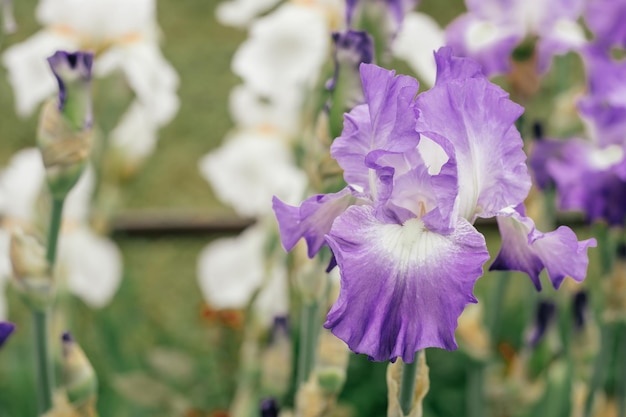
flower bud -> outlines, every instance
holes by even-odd
[[[18,229],[12,233],[10,244],[10,258],[15,279],[14,281],[16,286],[23,296],[26,302],[30,307],[38,310],[42,310],[48,307],[52,301],[54,294],[54,283],[46,257],[45,249],[43,245],[36,237],[26,234],[22,229]]]
[[[400,386],[403,370],[403,363],[400,358],[395,362],[388,365],[386,378],[388,390],[388,408],[387,417],[405,417],[400,404],[399,398]],[[426,363],[426,358],[423,349],[416,359],[418,362],[418,369],[416,377],[415,389],[413,399],[413,406],[407,417],[421,417],[422,413],[423,401],[430,387],[429,372],[429,368]]]
[[[52,100],[45,103],[40,118],[38,133],[38,145],[41,151],[49,185],[54,197],[58,199],[63,199],[79,179],[88,159],[91,147],[92,127],[92,116],[90,84],[93,55],[89,53],[70,53],[59,51],[48,59],[51,68],[58,82],[59,88],[58,101]]]
[[[67,332],[62,335],[62,359],[63,383],[69,402],[79,411],[81,416],[95,416],[95,404],[97,392],[97,380],[95,372],[89,361],[80,346],[75,342],[70,333]]]
[[[0,348],[1,348],[15,329],[15,325],[13,323],[0,321]]]

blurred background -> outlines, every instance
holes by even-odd
[[[244,31],[222,26],[215,21],[214,12],[218,0],[158,0],[158,21],[163,33],[162,50],[180,76],[180,109],[174,120],[160,131],[158,147],[139,172],[125,183],[120,196],[121,211],[113,222],[113,238],[123,253],[124,274],[121,286],[111,303],[99,310],[92,310],[75,297],[68,300],[67,314],[71,319],[75,335],[95,368],[99,379],[98,409],[101,416],[132,417],[155,416],[224,416],[234,392],[241,337],[242,311],[215,312],[205,304],[197,284],[196,265],[199,251],[212,239],[235,232],[247,222],[238,220],[231,209],[220,204],[198,171],[198,158],[218,146],[231,126],[227,104],[229,91],[238,81],[230,69],[231,56],[247,35]],[[34,369],[29,312],[11,287],[7,285],[10,319],[18,324],[18,331],[0,354],[0,417],[19,417],[35,415]],[[431,388],[425,403],[425,416],[462,416],[474,400],[471,391],[477,382],[471,379],[471,370],[477,363],[466,354],[429,349],[427,354],[431,372]],[[385,363],[375,363],[352,354],[346,387],[340,398],[346,405],[348,416],[383,416],[386,409]],[[0,166],[4,166],[17,150],[34,145],[38,115],[23,120],[15,115],[12,90],[1,67],[0,86]],[[513,274],[513,282],[502,318],[501,337],[513,350],[521,345],[537,299],[530,281],[520,274]],[[34,18],[36,0],[15,0],[15,17],[20,27],[16,34],[2,36],[0,42],[2,50],[31,36],[39,27]],[[465,9],[461,0],[423,0],[420,9],[444,25]],[[480,279],[476,290],[479,299],[493,288],[498,275],[491,273]],[[480,227],[488,235],[490,251],[499,248],[494,224]],[[212,227],[232,223],[231,231]],[[552,297],[551,289],[547,288],[541,296]],[[589,233],[582,230],[578,238],[587,238]],[[400,73],[406,66],[396,63]]]

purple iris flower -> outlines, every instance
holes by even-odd
[[[491,75],[508,72],[511,68],[511,57],[514,50],[524,42],[534,43],[533,38],[537,39],[534,48],[538,59],[537,63],[539,72],[545,72],[548,68],[553,55],[575,50],[585,44],[584,30],[576,22],[583,10],[584,0],[552,0],[548,1],[510,0],[465,0],[468,12],[454,20],[446,30],[446,44],[454,48],[455,53],[475,59],[482,65],[485,73]]]
[[[591,136],[600,146],[607,146],[611,144],[626,145],[626,61],[617,61],[611,58],[608,53],[596,45],[585,49],[583,56],[587,73],[589,89],[588,93],[579,103],[579,109],[582,115],[591,122]]]
[[[609,48],[613,46],[618,46],[626,48],[626,25],[623,23],[626,22],[626,3],[622,0],[590,0],[588,3],[585,18],[587,24],[595,36],[595,42],[604,47]]]
[[[0,348],[1,348],[15,329],[15,325],[13,323],[0,321]]]
[[[484,238],[472,225],[477,217],[513,216],[512,211],[525,199],[530,187],[521,138],[514,124],[524,109],[508,99],[508,94],[485,78],[473,60],[453,57],[449,48],[442,48],[435,56],[438,69],[436,84],[431,90],[417,95],[419,86],[416,80],[373,65],[362,64],[360,69],[365,102],[346,114],[343,132],[331,145],[331,154],[342,168],[347,186],[339,193],[313,196],[297,207],[289,206],[274,198],[274,206],[284,247],[290,251],[300,238],[306,239],[311,257],[326,243],[332,250],[341,273],[341,293],[328,314],[325,325],[354,351],[378,361],[393,360],[398,357],[410,363],[416,351],[428,347],[457,348],[454,333],[458,318],[467,303],[476,303],[473,287],[489,257]],[[552,263],[549,253],[586,258],[586,249],[593,241],[572,245],[570,239],[546,239],[520,227],[502,231],[513,236],[503,241],[516,243],[505,249],[509,258],[527,257],[530,250],[549,271]],[[577,278],[585,273],[586,261],[567,268],[567,275]],[[523,236],[528,244],[517,246],[517,236]],[[557,287],[562,279],[560,270],[554,275]],[[524,222],[528,219],[520,215],[517,220]]]
[[[59,89],[59,110],[73,123],[79,128],[90,127],[92,122],[91,88],[90,88],[94,55],[89,52],[79,52],[71,53],[63,51],[58,51],[48,58],[48,62],[58,83]]]
[[[537,172],[556,185],[559,209],[583,212],[588,223],[604,219],[610,225],[623,225],[626,218],[626,160],[624,156],[624,146],[614,144],[603,148],[591,141],[573,138],[568,140],[547,140],[535,143],[531,157],[531,162],[537,166]]]

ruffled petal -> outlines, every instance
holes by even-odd
[[[589,261],[587,254],[587,247],[595,247],[597,243],[595,239],[589,239],[579,242],[575,234],[569,227],[561,226],[555,232],[543,233],[537,230],[532,219],[524,216],[522,205],[516,209],[510,208],[501,212],[497,219],[502,239],[502,245],[499,253],[491,266],[489,270],[514,270],[527,273],[537,289],[541,291],[540,274],[545,267],[549,278],[554,287],[558,289],[565,277],[569,276],[577,282],[581,282],[585,278]]]
[[[344,178],[348,184],[367,194],[372,194],[373,200],[377,191],[372,186],[373,174],[364,162],[368,153],[374,150],[382,150],[394,152],[402,152],[416,147],[420,136],[415,132],[412,106],[419,87],[417,80],[407,76],[395,76],[395,71],[391,71],[369,64],[362,64],[360,70],[364,93],[367,104],[359,105],[346,115],[342,135],[336,139],[331,146],[331,156],[336,159],[344,171]]]
[[[333,222],[354,200],[350,189],[346,188],[338,193],[315,195],[305,200],[298,208],[284,203],[276,197],[273,198],[273,207],[279,226],[281,241],[285,250],[290,251],[302,237],[306,240],[308,248],[308,256],[312,258],[322,247],[325,243],[325,236],[330,230]]]
[[[522,107],[511,101],[503,90],[484,79],[472,78],[464,80],[454,80],[437,86],[417,97],[416,110],[418,112],[417,131],[441,144],[449,141],[454,148],[459,173],[459,214],[471,222],[477,217],[490,217],[503,208],[521,203],[528,193],[531,183],[525,162],[526,156],[522,148],[523,142],[513,122],[524,112]]]
[[[341,274],[341,289],[339,298],[329,312],[325,326],[357,353],[363,353],[378,361],[393,360],[399,356],[406,362],[411,362],[417,350],[429,347],[455,349],[454,331],[459,317],[466,304],[477,302],[472,293],[475,282],[482,273],[482,266],[488,258],[484,238],[466,220],[460,219],[454,232],[446,236],[426,230],[419,219],[409,220],[402,225],[381,223],[375,218],[373,208],[368,206],[352,206],[335,221],[327,240],[336,257]]]
[[[110,239],[97,235],[87,227],[83,226],[62,235],[60,242],[60,261],[67,274],[67,284],[70,291],[79,297],[89,305],[95,308],[100,308],[109,303],[115,294],[120,284],[122,276],[122,259],[119,249]]]

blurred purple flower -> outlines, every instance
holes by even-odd
[[[583,0],[554,0],[542,2],[521,0],[465,0],[468,12],[454,20],[447,28],[447,45],[451,46],[456,54],[471,57],[481,64],[486,75],[492,75],[509,72],[511,65],[511,57],[515,49],[527,39],[538,38],[535,47],[538,58],[538,72],[545,72],[549,66],[553,55],[563,54],[581,47],[585,42],[584,31],[576,22],[582,13],[584,4]]]
[[[15,325],[13,323],[0,321],[0,348],[1,348],[15,329]]]
[[[605,48],[609,48],[615,46],[626,47],[626,25],[623,23],[626,22],[626,3],[622,0],[590,0],[587,5],[587,9],[584,15],[587,24],[595,36],[594,41]]]
[[[428,347],[455,349],[454,329],[466,304],[477,302],[472,293],[475,281],[482,275],[483,264],[489,259],[484,237],[471,225],[477,217],[511,216],[510,210],[524,200],[530,187],[521,138],[514,124],[523,109],[508,99],[507,93],[487,80],[478,70],[478,65],[469,59],[453,57],[449,48],[442,48],[436,55],[438,71],[436,86],[418,96],[418,81],[372,65],[360,65],[365,102],[346,114],[343,133],[332,144],[331,153],[343,170],[347,187],[339,193],[311,197],[299,207],[291,207],[274,198],[274,206],[284,247],[290,250],[301,237],[306,239],[311,257],[326,243],[331,248],[341,273],[341,291],[324,324],[354,351],[379,361],[401,358],[406,362],[412,361],[417,350]],[[542,243],[532,246],[534,229],[526,232],[527,245],[510,247],[509,257],[526,257],[530,250],[549,267],[553,264]],[[566,256],[587,258],[585,254],[567,245]],[[557,273],[554,284],[558,286],[562,277]],[[568,271],[577,278],[580,271]]]
[[[536,347],[543,338],[550,325],[554,322],[556,314],[556,305],[550,301],[540,301],[537,307],[534,324],[527,337],[527,344],[531,347]]]

